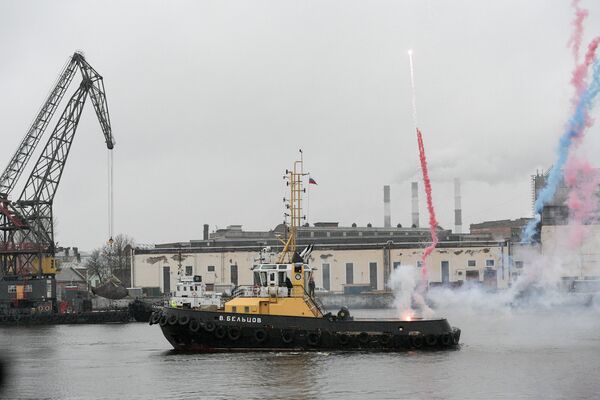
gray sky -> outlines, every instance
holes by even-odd
[[[410,181],[419,176],[416,139],[413,130],[407,50],[413,47],[419,123],[424,134],[439,221],[443,227],[453,227],[453,177],[462,178],[464,225],[490,219],[513,218],[531,215],[530,174],[553,163],[555,147],[569,113],[571,55],[566,46],[571,30],[570,1],[431,1],[6,1],[0,1],[0,136],[0,164],[5,167],[70,53],[82,49],[88,60],[104,77],[115,140],[115,230],[133,236],[140,244],[201,238],[203,223],[221,227],[240,223],[247,229],[270,229],[282,220],[283,174],[303,147],[306,166],[318,183],[310,192],[310,221],[383,224],[382,185],[392,184],[392,222],[410,225]],[[91,104],[86,106],[55,202],[59,244],[91,249],[107,240],[107,157],[102,135]],[[582,0],[590,11],[584,43],[600,31],[600,3]],[[600,154],[600,132],[597,126],[590,131],[584,149],[591,154]],[[421,191],[421,222],[427,221]]]

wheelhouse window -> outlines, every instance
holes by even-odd
[[[188,276],[192,276],[193,274],[193,266],[186,266],[185,269],[185,275]]]
[[[210,264],[207,268],[208,272],[214,272],[215,270],[215,266],[211,265]]]

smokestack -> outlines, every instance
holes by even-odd
[[[208,224],[204,224],[203,227],[203,240],[206,241],[209,239],[209,226]]]
[[[419,216],[418,195],[418,182],[413,182],[411,183],[412,193],[412,226],[416,227],[417,229],[419,226]]]
[[[455,233],[462,234],[462,213],[461,202],[460,181],[458,177],[454,179],[455,203]]]
[[[384,227],[386,228],[390,228],[391,226],[391,217],[390,196],[390,187],[389,185],[385,185],[383,189],[384,189]]]

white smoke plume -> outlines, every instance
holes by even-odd
[[[417,291],[419,271],[413,266],[403,265],[393,270],[387,285],[394,292],[394,305],[397,311],[397,316],[403,320],[409,320],[422,317],[429,318],[433,316],[433,311],[426,303],[424,297]]]

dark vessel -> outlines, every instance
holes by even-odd
[[[289,236],[276,263],[262,263],[253,267],[254,286],[238,287],[230,300],[217,310],[208,310],[185,303],[179,305],[174,302],[151,315],[150,324],[159,324],[165,337],[176,350],[200,352],[233,351],[278,351],[339,350],[366,350],[395,351],[412,348],[453,348],[459,344],[461,329],[451,327],[445,319],[414,319],[410,320],[392,319],[360,319],[352,317],[348,309],[344,307],[335,315],[326,312],[316,297],[306,291],[314,270],[307,263],[311,250],[310,246],[299,254],[296,250],[296,232],[301,220],[301,202],[303,170],[301,160],[295,162],[293,171],[287,171],[288,184],[291,188],[289,209],[290,217]]]

